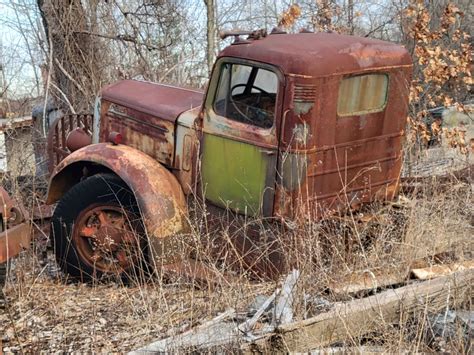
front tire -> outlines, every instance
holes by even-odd
[[[118,176],[111,174],[98,174],[87,178],[71,188],[59,202],[53,214],[51,230],[55,248],[56,259],[62,270],[73,278],[84,282],[102,278],[117,277],[123,280],[139,276],[145,263],[146,247],[143,224],[140,218],[139,210],[134,196],[128,187]]]

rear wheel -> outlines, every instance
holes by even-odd
[[[65,194],[56,207],[52,220],[52,235],[55,245],[56,258],[62,270],[74,278],[84,281],[112,276],[124,279],[139,276],[145,265],[146,245],[144,237],[144,230],[139,211],[134,195],[122,180],[113,174],[99,174],[90,177],[75,185]]]

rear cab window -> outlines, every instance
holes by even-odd
[[[384,110],[387,103],[389,78],[387,74],[366,74],[343,78],[339,87],[339,91],[337,109],[337,113],[339,117],[363,115],[364,114],[380,112]]]

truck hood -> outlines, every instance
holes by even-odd
[[[204,93],[199,90],[135,80],[123,80],[105,87],[101,93],[102,99],[148,114],[171,122],[175,122],[178,116],[183,112],[199,106],[202,104]]]

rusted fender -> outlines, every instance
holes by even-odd
[[[47,203],[52,204],[58,200],[75,184],[79,182],[84,169],[89,169],[89,173],[111,171],[116,174],[130,187],[136,198],[148,236],[157,239],[164,239],[168,237],[187,230],[187,214],[186,201],[181,186],[173,175],[163,166],[151,157],[140,151],[126,145],[114,145],[107,143],[99,143],[84,147],[74,152],[61,161],[54,170],[49,185]]]
[[[8,229],[0,234],[0,264],[5,262],[9,259],[19,254],[23,250],[29,248],[31,239],[31,229],[29,223],[23,223]]]

